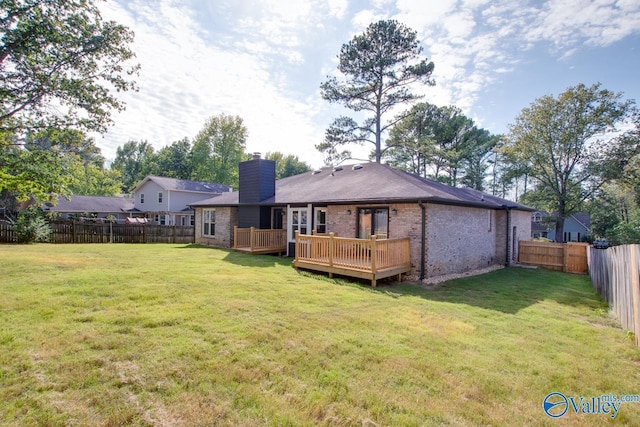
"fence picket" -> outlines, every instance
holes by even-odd
[[[636,341],[636,345],[640,346],[640,251],[640,245],[626,245],[612,247],[606,250],[590,248],[589,257],[589,273],[594,287],[600,294],[604,300],[608,302],[611,309],[618,318],[622,327],[634,333]]]
[[[49,221],[50,230],[49,241],[53,243],[181,243],[191,243],[195,242],[193,226],[168,226],[144,224],[122,224],[88,223],[65,221]],[[12,224],[0,223],[0,243],[12,243],[17,241],[17,235]]]

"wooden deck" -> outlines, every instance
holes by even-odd
[[[249,228],[242,228],[234,227],[234,250],[241,252],[245,252],[255,254],[265,254],[276,253],[281,254],[286,252],[286,230],[282,229],[257,229],[253,227]]]
[[[371,285],[375,288],[377,280],[397,275],[401,281],[401,274],[411,272],[410,249],[410,238],[377,240],[375,236],[370,239],[338,238],[331,232],[329,236],[296,235],[294,267],[318,271],[328,272],[331,277],[336,274],[371,280]]]

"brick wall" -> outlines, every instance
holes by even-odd
[[[237,208],[233,207],[216,207],[216,233],[215,237],[207,237],[202,235],[202,216],[203,208],[195,208],[195,243],[200,244],[226,248],[230,248],[233,247],[233,227],[238,224],[237,213]]]
[[[326,227],[328,233],[332,232],[341,237],[356,238],[357,208],[355,205],[331,205],[327,207]]]
[[[496,264],[497,260],[496,251],[496,211],[477,208],[432,204],[428,204],[427,249],[428,253],[427,266],[427,277],[431,277],[474,270]]]

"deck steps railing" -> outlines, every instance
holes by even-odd
[[[254,227],[248,228],[242,228],[234,227],[234,249],[254,253],[281,253],[286,251],[286,230],[282,229],[258,229]]]

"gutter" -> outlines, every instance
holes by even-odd
[[[510,264],[510,234],[509,234],[511,226],[511,217],[510,206],[506,205],[501,206],[505,209],[507,218],[506,219],[506,235],[505,233],[506,241],[506,256],[505,265],[507,268]]]
[[[421,199],[418,203],[421,209],[421,250],[420,273],[419,280],[422,281],[425,277],[425,267],[426,259],[425,255],[426,247],[426,208]]]

